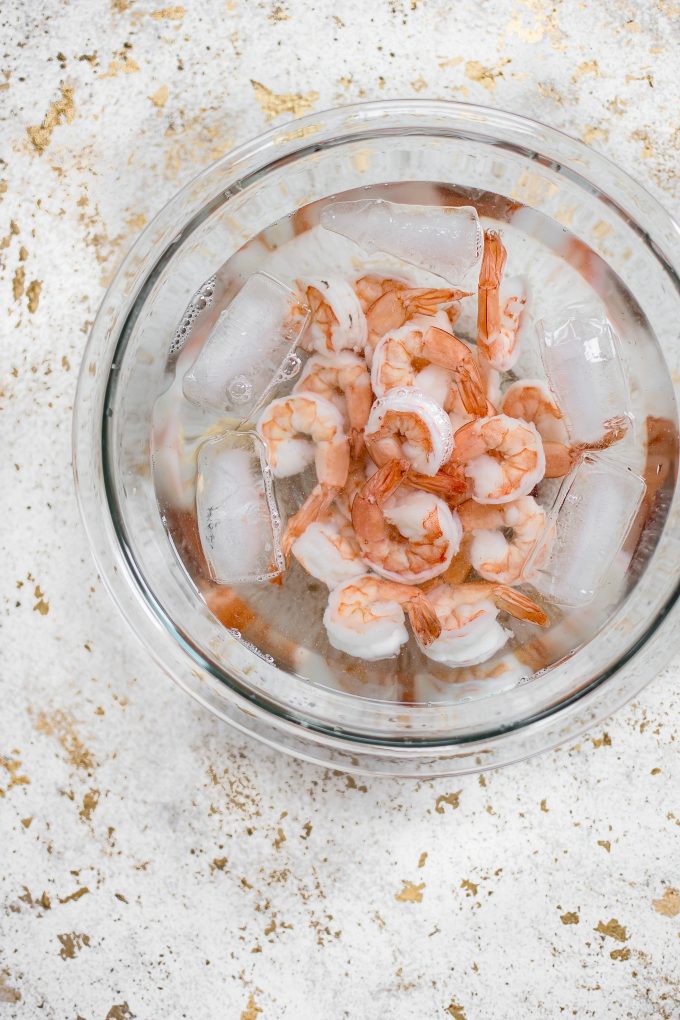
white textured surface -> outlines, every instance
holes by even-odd
[[[102,290],[134,235],[168,197],[202,165],[265,127],[264,93],[251,78],[277,93],[278,124],[297,112],[361,98],[413,95],[467,99],[528,113],[586,139],[628,169],[671,208],[678,198],[678,6],[674,0],[600,4],[534,0],[392,0],[388,2],[186,2],[186,11],[140,0],[5,1],[2,6],[3,61],[0,210],[2,327],[0,401],[3,614],[0,723],[0,1017],[54,1020],[346,1018],[456,1018],[462,1020],[673,1018],[680,1016],[680,899],[671,890],[680,887],[680,767],[677,736],[680,661],[605,728],[573,747],[485,778],[433,783],[355,780],[316,771],[244,742],[213,720],[161,675],[118,618],[95,575],[80,527],[72,491],[69,426],[77,366]],[[68,91],[64,122],[35,136],[41,155],[27,134],[60,95],[60,82]],[[30,312],[25,287],[42,280],[38,308]],[[405,880],[417,886],[412,903],[399,898]]]

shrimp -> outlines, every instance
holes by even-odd
[[[351,525],[338,510],[332,509],[320,519],[312,522],[292,544],[292,553],[306,571],[332,589],[366,572],[366,566],[361,557],[359,545]]]
[[[298,282],[298,288],[304,293],[311,312],[311,321],[302,343],[305,349],[320,352],[335,352],[345,349],[363,350],[366,343],[368,332],[366,318],[353,288],[347,281],[337,277],[322,278],[308,278]]]
[[[365,484],[355,498],[352,507],[352,521],[364,560],[379,575],[389,580],[418,584],[429,580],[445,571],[459,548],[462,537],[462,527],[457,514],[451,511],[444,501],[432,494],[410,490],[396,491],[407,474],[409,467],[408,460],[393,461],[379,469]]]
[[[447,369],[455,380],[466,411],[472,414],[481,415],[487,412],[487,401],[478,367],[470,350],[464,342],[445,330],[433,327],[423,331],[407,327],[385,334],[374,349],[371,373],[372,387],[377,397],[382,397],[394,387],[416,386],[419,367],[418,362],[424,361]]]
[[[525,566],[546,526],[546,513],[533,497],[527,496],[499,506],[483,506],[470,501],[460,506],[458,512],[464,530],[473,533],[469,552],[470,562],[481,577],[507,585],[517,584],[530,579],[525,573]],[[500,529],[510,529],[513,535],[509,541]]]
[[[534,424],[544,441],[564,442],[566,438],[566,431],[563,421],[563,415],[555,401],[549,386],[543,380],[525,379],[513,383],[503,395],[500,407],[502,412],[508,416]]]
[[[478,321],[477,336],[479,349],[491,368],[502,372],[511,369],[516,362],[520,352],[519,335],[520,320],[526,303],[526,287],[521,277],[503,280],[503,272],[506,260],[506,251],[497,233],[493,231],[484,231],[484,249],[479,279],[478,300]]]
[[[298,473],[314,461],[319,482],[341,490],[346,481],[349,465],[350,448],[341,413],[333,404],[312,392],[299,392],[272,401],[261,414],[256,425],[256,430],[267,451],[269,465],[275,477],[284,478]],[[308,435],[310,439],[300,438]]]
[[[366,573],[332,590],[323,619],[330,644],[335,648],[350,655],[371,661],[394,656],[408,639],[408,633],[404,625],[404,618],[407,614],[413,631],[422,647],[426,647],[441,633],[441,626],[425,595],[418,587],[388,581],[373,574]]]
[[[429,476],[435,475],[451,455],[453,447],[453,432],[447,415],[437,403],[415,388],[405,389],[400,388],[389,392],[386,396],[374,403],[364,433],[368,451],[375,463],[381,466],[391,460],[405,457],[416,472]]]
[[[347,418],[355,445],[362,433],[368,419],[373,399],[369,374],[364,359],[349,351],[341,351],[331,355],[315,355],[308,360],[300,377],[293,389],[293,393],[302,391],[315,393],[334,404]]]
[[[429,591],[426,596],[441,625],[441,635],[427,645],[420,644],[421,649],[429,658],[452,667],[476,665],[488,659],[505,645],[511,634],[497,622],[498,612],[503,611],[517,618],[542,626],[550,624],[547,615],[528,597],[504,585],[492,583],[472,582],[458,585],[441,584]]]
[[[451,459],[454,464],[463,464],[466,477],[472,482],[472,495],[476,501],[485,504],[501,504],[528,494],[545,475],[545,458],[541,439],[534,425],[501,414],[474,420],[465,425],[455,433],[453,453]]]
[[[286,566],[290,561],[290,555],[295,543],[315,521],[322,517],[329,509],[340,490],[338,487],[320,483],[314,488],[297,512],[289,519],[281,541],[282,550]]]
[[[366,355],[369,363],[378,340],[387,332],[399,328],[416,315],[434,316],[443,306],[456,302],[470,293],[455,289],[413,288],[394,280],[377,281],[373,278],[363,278],[356,283],[359,291],[365,295],[375,293],[379,287],[382,293],[366,308],[366,319],[368,331],[366,346]]]
[[[562,442],[543,442],[546,464],[545,477],[550,478],[564,477],[571,470],[584,453],[605,450],[621,440],[626,434],[628,423],[626,418],[622,417],[617,419],[611,419],[601,438],[595,442],[579,443],[569,445]]]

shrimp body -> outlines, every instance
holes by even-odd
[[[450,421],[440,405],[415,388],[400,388],[391,391],[383,398],[374,402],[365,431],[366,444],[371,456],[379,466],[391,460],[405,457],[416,472],[430,476],[435,475],[451,455],[453,447],[453,434]]]
[[[340,489],[345,484],[349,465],[349,441],[345,431],[342,414],[332,403],[313,393],[299,392],[272,401],[261,414],[256,426],[258,434],[265,445],[271,470],[275,477],[284,478],[298,473],[314,461],[319,482]]]
[[[377,397],[381,397],[394,388],[416,386],[423,361],[447,369],[456,381],[466,410],[474,414],[486,414],[487,402],[478,368],[471,351],[465,343],[446,330],[435,327],[431,327],[424,331],[412,328],[408,325],[385,334],[375,348],[371,370],[371,385]]]
[[[359,545],[351,525],[340,512],[332,510],[317,521],[313,521],[292,544],[292,551],[294,556],[308,573],[332,589],[365,573],[367,565],[362,561]]]
[[[368,334],[367,322],[356,292],[347,281],[339,277],[330,276],[323,278],[307,278],[297,284],[303,292],[311,311],[311,320],[303,341],[304,348],[322,353],[335,352],[345,349],[364,350]]]
[[[426,647],[440,634],[441,626],[425,595],[419,588],[389,581],[368,572],[331,590],[323,619],[330,644],[339,651],[371,661],[395,656],[409,637],[405,625],[405,613],[409,618],[412,628],[422,646]]]
[[[545,458],[541,439],[534,425],[501,414],[473,420],[455,432],[452,462],[464,465],[465,475],[472,484],[472,496],[477,502],[485,504],[502,504],[529,494],[545,473]]]
[[[501,402],[501,411],[508,416],[534,424],[543,440],[554,442],[565,442],[567,433],[563,421],[562,413],[557,405],[550,389],[545,381],[532,379],[524,379],[513,383],[504,393]]]
[[[353,437],[361,436],[369,415],[373,400],[369,373],[364,360],[349,350],[330,355],[315,355],[308,360],[301,375],[292,392],[306,391],[315,393],[330,401],[346,416]]]
[[[517,584],[531,579],[525,572],[525,566],[546,525],[546,513],[533,497],[527,496],[499,506],[482,506],[471,501],[462,505],[458,510],[464,530],[473,532],[469,552],[470,562],[481,577],[507,585]],[[509,540],[501,529],[511,529],[512,535]]]
[[[434,316],[442,308],[456,302],[468,293],[456,289],[414,288],[392,279],[382,281],[368,277],[358,281],[356,286],[365,299],[380,289],[381,294],[366,308],[366,319],[368,331],[366,347],[366,357],[370,364],[375,347],[381,337],[389,331],[398,329],[416,316]]]
[[[418,584],[434,578],[445,571],[458,551],[462,537],[462,527],[457,514],[451,510],[443,500],[430,493],[405,489],[396,490],[408,471],[408,461],[391,462],[380,469],[368,480],[355,498],[352,507],[352,521],[364,560],[379,575],[389,580]]]
[[[502,372],[509,370],[516,362],[520,354],[519,333],[521,316],[527,301],[526,286],[521,277],[504,279],[503,275],[506,259],[506,252],[498,234],[493,231],[484,231],[484,249],[479,279],[478,300],[478,344],[490,367]]]
[[[499,624],[497,618],[500,611],[504,611],[515,617],[543,626],[548,624],[548,618],[537,605],[521,593],[500,584],[472,582],[458,585],[441,584],[429,591],[426,596],[442,627],[439,637],[428,645],[421,645],[421,649],[429,658],[453,667],[476,665],[488,659],[505,645],[511,633]]]

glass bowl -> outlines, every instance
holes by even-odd
[[[271,130],[208,167],[177,194],[143,232],[124,261],[103,300],[84,355],[74,415],[74,470],[82,517],[99,570],[116,603],[151,654],[176,682],[219,717],[263,742],[304,759],[342,770],[425,777],[461,773],[504,765],[573,739],[629,699],[654,677],[676,648],[678,579],[680,575],[680,500],[677,490],[677,421],[675,396],[680,378],[679,227],[647,192],[614,165],[563,133],[521,117],[467,104],[413,100],[364,104],[318,113]],[[166,384],[166,358],[182,316],[201,286],[227,258],[267,226],[311,203],[354,188],[414,181],[437,182],[480,195],[481,211],[503,223],[530,218],[547,249],[558,250],[597,292],[632,356],[635,412],[643,428],[649,496],[627,572],[624,596],[612,606],[607,624],[585,641],[575,633],[570,647],[543,669],[539,658],[519,677],[470,696],[394,703],[369,690],[369,698],[309,682],[215,620],[170,544],[157,502],[150,465],[150,426],[153,403]],[[198,303],[211,301],[209,287]]]

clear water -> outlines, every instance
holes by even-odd
[[[172,546],[199,593],[223,625],[259,654],[312,683],[339,688],[353,694],[399,702],[460,700],[494,693],[521,683],[572,653],[599,632],[639,576],[657,542],[674,482],[673,470],[675,425],[659,409],[674,406],[670,379],[650,326],[633,296],[599,256],[554,221],[502,196],[427,182],[378,186],[344,193],[306,207],[268,227],[225,262],[201,288],[169,341],[164,390],[155,403],[152,442],[152,470],[159,506]],[[297,276],[348,266],[348,243],[334,235],[323,249],[309,242],[326,202],[375,196],[401,202],[476,206],[485,228],[499,227],[508,253],[506,275],[521,273],[530,280],[530,298],[523,322],[523,354],[509,378],[544,377],[533,327],[538,318],[555,319],[565,304],[582,303],[595,315],[607,316],[621,339],[634,424],[616,455],[648,482],[647,494],[637,518],[607,580],[591,604],[578,610],[544,604],[552,622],[548,631],[503,616],[503,624],[514,633],[506,647],[480,666],[450,669],[423,657],[412,638],[395,659],[367,663],[339,652],[329,645],[321,619],[328,595],[326,586],[307,575],[294,559],[282,586],[267,582],[221,586],[211,581],[200,546],[196,518],[196,461],[201,444],[239,423],[235,418],[201,410],[184,398],[181,382],[222,311],[252,273],[261,269],[292,286]],[[312,468],[301,475],[277,482],[277,500],[292,513],[316,483]],[[472,343],[475,339],[476,298],[466,299],[455,333]],[[395,262],[377,254],[352,265],[355,273],[396,269]],[[556,497],[558,483],[546,480],[538,487],[538,500],[548,507]],[[419,272],[420,285],[442,285],[438,279]],[[277,390],[281,396],[292,387],[294,380]],[[540,604],[542,598],[528,587],[526,592]]]

